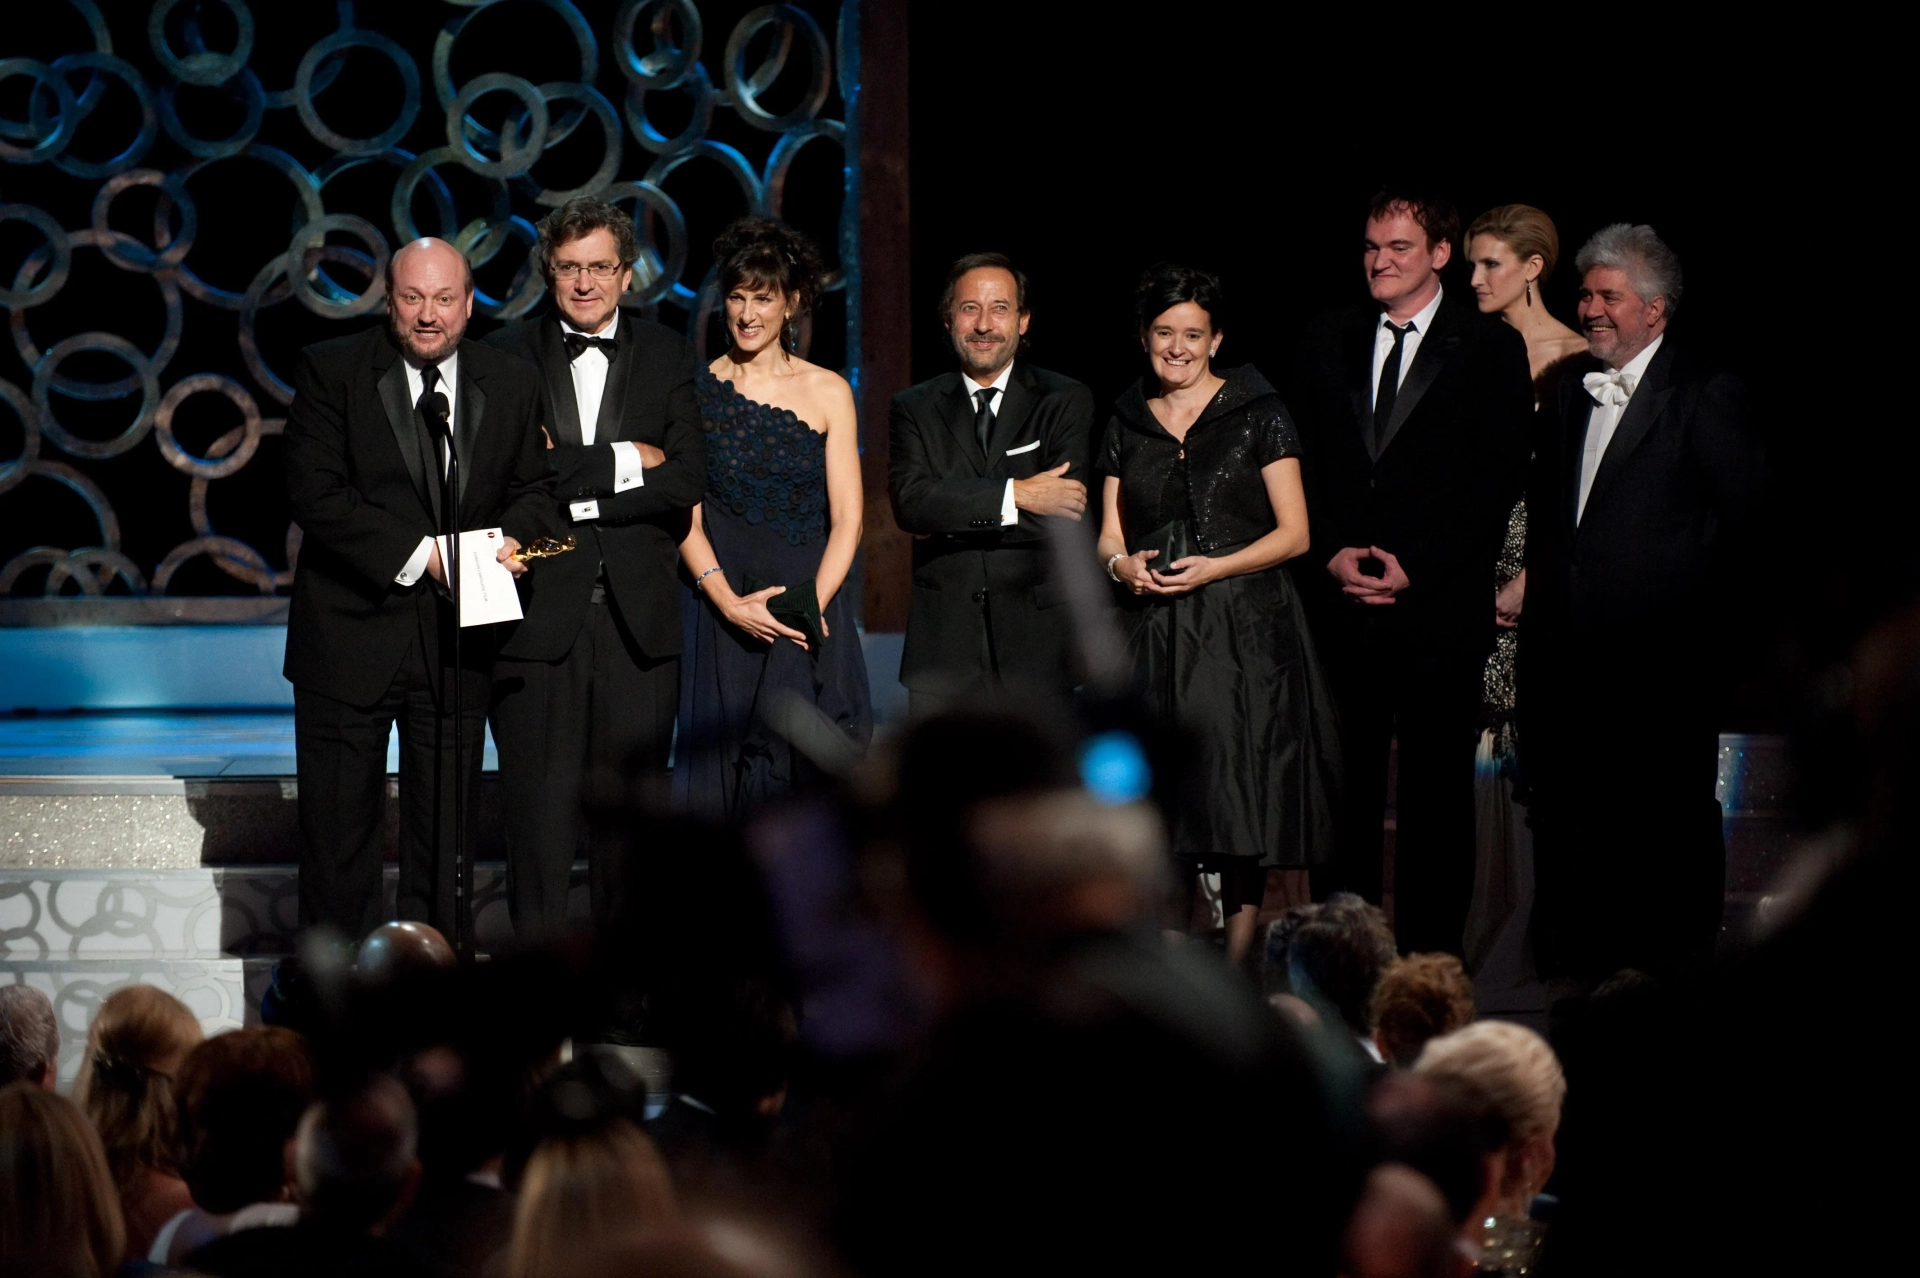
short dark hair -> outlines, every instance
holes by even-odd
[[[1430,192],[1412,187],[1389,186],[1378,190],[1368,204],[1367,221],[1381,219],[1395,212],[1406,212],[1426,233],[1430,246],[1436,248],[1443,242],[1457,245],[1460,233],[1460,217],[1453,203]]]
[[[826,272],[823,256],[810,238],[788,224],[773,218],[750,216],[734,221],[714,240],[713,253],[721,297],[742,285],[770,286],[795,299],[794,322],[813,308],[822,290]]]
[[[958,284],[962,277],[973,270],[990,268],[1006,270],[1015,281],[1017,311],[1023,315],[1029,312],[1028,300],[1029,284],[1027,276],[1004,254],[996,252],[983,252],[964,255],[950,266],[939,301],[939,313],[943,325],[951,322],[954,300]]]
[[[1350,893],[1335,893],[1292,935],[1288,947],[1288,966],[1295,993],[1318,1003],[1338,1015],[1354,1035],[1367,1035],[1371,1029],[1371,1000],[1383,969],[1396,957],[1395,941],[1379,908]]]
[[[551,258],[558,247],[603,229],[613,233],[620,264],[629,265],[638,257],[638,240],[632,220],[614,204],[594,197],[579,197],[565,203],[550,213],[538,223],[537,256],[541,271],[551,279]]]
[[[1218,278],[1210,273],[1196,268],[1165,262],[1149,267],[1142,275],[1135,290],[1135,310],[1139,328],[1144,332],[1156,317],[1175,306],[1191,302],[1207,312],[1212,328],[1217,332],[1224,331],[1223,296]]]

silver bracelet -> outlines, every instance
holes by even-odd
[[[704,590],[701,584],[707,576],[713,573],[721,571],[721,567],[717,564],[702,572],[697,576],[694,583],[696,588]]]
[[[1114,565],[1120,559],[1126,557],[1123,551],[1108,558],[1106,562],[1106,571],[1110,578],[1117,583],[1122,583],[1115,570]]]

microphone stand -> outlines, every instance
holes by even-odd
[[[461,574],[460,536],[458,510],[460,461],[447,411],[437,403],[434,415],[444,438],[447,451],[447,465],[443,482],[443,525],[450,553],[444,566],[454,614],[452,700],[454,736],[453,753],[455,774],[452,797],[454,908],[452,944],[457,957],[464,961],[472,958],[470,865],[467,853],[466,806],[463,737]]]

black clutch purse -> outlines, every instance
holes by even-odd
[[[1197,555],[1199,552],[1192,539],[1186,521],[1177,519],[1144,535],[1130,553],[1137,554],[1149,550],[1157,550],[1160,554],[1146,561],[1147,570],[1163,573],[1170,572],[1169,565],[1181,559]]]
[[[767,600],[768,612],[779,622],[803,633],[811,647],[817,648],[824,644],[825,636],[814,580],[810,578],[800,583],[787,586],[785,590]],[[778,583],[763,582],[751,574],[744,574],[742,582],[745,594],[752,594]]]

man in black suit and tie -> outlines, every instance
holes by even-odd
[[[1398,741],[1395,930],[1403,950],[1460,952],[1474,874],[1473,768],[1482,667],[1494,640],[1494,617],[1486,602],[1508,512],[1522,489],[1533,396],[1524,341],[1511,327],[1478,312],[1471,295],[1446,295],[1438,274],[1451,258],[1460,223],[1450,203],[1418,194],[1386,191],[1375,197],[1366,220],[1364,261],[1372,303],[1322,319],[1305,342],[1300,409],[1314,550],[1301,560],[1307,589],[1341,713],[1347,794],[1339,843],[1332,864],[1315,872],[1316,895],[1343,888],[1380,902],[1383,884],[1383,825],[1390,746]]]
[[[970,692],[1005,687],[1065,696],[1074,686],[1064,592],[1048,567],[1048,523],[1083,519],[1093,414],[1092,392],[1079,383],[1015,359],[1030,322],[1026,277],[1002,254],[963,256],[950,270],[940,309],[962,368],[907,389],[893,397],[890,413],[890,496],[897,524],[915,537],[911,595],[900,677],[916,717]]]
[[[677,548],[707,482],[706,452],[694,397],[695,357],[688,341],[657,323],[620,314],[618,301],[630,285],[638,244],[632,223],[618,207],[585,197],[555,210],[541,224],[537,251],[557,304],[547,317],[505,327],[487,340],[537,365],[543,417],[558,478],[555,517],[572,528],[579,549],[547,561],[522,586],[525,616],[502,645],[496,672],[493,722],[506,804],[509,907],[517,935],[552,934],[565,926],[569,877],[582,830],[582,799],[596,777],[615,782],[629,770],[656,771],[666,768],[678,699],[682,604],[676,578]],[[587,848],[594,917],[612,910],[622,870],[612,849]]]
[[[301,921],[361,937],[381,921],[381,845],[389,732],[400,719],[400,916],[451,930],[453,910],[453,786],[470,786],[479,773],[493,648],[492,626],[468,628],[454,669],[454,613],[442,589],[446,576],[434,536],[449,524],[462,531],[500,526],[505,540],[498,556],[516,576],[526,569],[511,557],[521,544],[552,531],[553,477],[540,436],[536,373],[502,351],[461,345],[472,307],[472,275],[462,254],[443,241],[425,238],[402,247],[391,257],[386,277],[388,325],[310,346],[300,356],[285,436],[292,519],[304,533],[293,589],[284,672],[295,688]],[[449,441],[459,465],[455,512],[444,511]],[[455,775],[456,731],[465,774]],[[462,714],[454,723],[455,677]]]
[[[1730,546],[1750,523],[1762,493],[1764,461],[1740,382],[1701,363],[1666,334],[1683,285],[1679,259],[1648,226],[1617,224],[1598,232],[1576,257],[1583,274],[1578,312],[1595,361],[1592,372],[1562,381],[1529,483],[1528,589],[1519,656],[1522,761],[1534,790],[1537,881],[1536,931],[1543,973],[1593,981],[1627,966],[1658,972],[1708,957],[1719,927],[1724,891],[1725,855],[1716,785],[1718,731],[1714,667],[1729,597]]]

